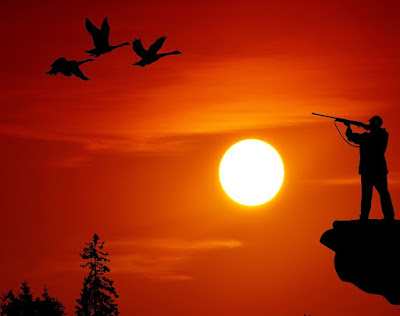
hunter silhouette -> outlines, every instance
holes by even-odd
[[[349,141],[359,145],[360,149],[360,156],[359,173],[361,176],[362,192],[360,220],[367,220],[370,212],[373,187],[375,187],[380,196],[382,211],[386,220],[394,220],[394,211],[389,191],[388,190],[387,175],[388,171],[385,156],[388,140],[388,132],[382,127],[383,121],[379,116],[375,116],[370,119],[370,124],[362,127],[371,131],[359,134],[352,131],[351,126],[348,122],[342,122],[347,126],[346,135]]]

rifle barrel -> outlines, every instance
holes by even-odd
[[[311,114],[314,115],[324,117],[335,119],[346,120],[344,119],[343,119],[336,117],[325,115],[312,112]]]
[[[313,112],[310,114],[314,115],[329,118],[334,119],[340,122],[353,124],[354,125],[364,127],[367,125],[363,123],[362,122],[350,120],[337,117],[330,116],[316,113]]]

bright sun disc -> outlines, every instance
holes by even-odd
[[[239,142],[230,147],[223,157],[220,164],[219,173],[221,185],[228,196],[238,203],[248,206],[254,206],[262,204],[272,199],[277,193],[282,186],[284,175],[284,168],[282,160],[277,151],[270,145],[262,141],[254,139],[248,139]]]

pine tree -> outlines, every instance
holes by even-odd
[[[21,303],[22,311],[23,311],[22,315],[34,315],[34,309],[33,296],[30,290],[30,288],[27,281],[23,281],[21,288],[21,293],[19,293],[18,298]]]
[[[47,287],[45,286],[42,296],[43,299],[38,298],[35,300],[33,300],[33,296],[28,285],[28,282],[24,281],[21,287],[21,292],[16,295],[10,290],[7,294],[3,294],[1,301],[1,315],[4,316],[64,316],[65,314],[64,309],[65,309],[61,302],[57,299],[51,297],[48,293]]]
[[[20,315],[29,316],[34,316],[35,306],[34,308],[33,296],[31,292],[27,281],[24,281],[20,287],[21,291],[16,297],[11,290],[7,294],[3,294],[1,306],[2,311],[1,315],[8,316]]]
[[[1,316],[5,316],[18,315],[21,308],[19,303],[20,303],[18,299],[15,296],[11,289],[8,293],[4,294],[3,295],[1,301],[1,307],[2,313],[1,311]]]
[[[43,290],[42,299],[38,298],[35,301],[35,306],[36,314],[34,315],[43,316],[49,315],[56,316],[61,316],[65,315],[65,308],[61,302],[56,298],[51,297],[48,293],[48,289],[46,285],[45,285]]]
[[[80,257],[87,262],[80,267],[89,269],[89,274],[84,278],[83,287],[80,299],[77,299],[76,311],[76,315],[81,316],[115,316],[119,315],[118,307],[114,300],[118,297],[112,281],[105,276],[105,274],[111,271],[105,264],[111,261],[107,258],[108,254],[102,251],[104,245],[104,241],[100,241],[98,235],[94,234],[92,242],[86,244]]]

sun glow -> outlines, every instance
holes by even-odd
[[[239,142],[230,147],[223,157],[220,164],[219,173],[221,185],[228,196],[238,203],[248,206],[254,206],[263,204],[273,198],[278,192],[282,185],[284,176],[284,168],[282,160],[278,152],[270,145],[262,141],[254,139],[248,139]]]

